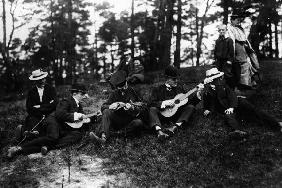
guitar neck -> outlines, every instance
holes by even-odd
[[[182,95],[184,96],[180,98],[183,99],[184,99],[188,97],[193,93],[196,91],[197,91],[197,87],[194,88],[189,91],[184,95]]]

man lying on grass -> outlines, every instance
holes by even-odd
[[[110,130],[118,131],[122,131],[127,134],[139,134],[142,128],[144,128],[144,120],[146,119],[147,109],[141,98],[137,94],[133,88],[127,85],[126,75],[125,71],[120,70],[114,73],[111,77],[110,82],[114,89],[110,94],[108,100],[103,104],[101,108],[102,114],[102,122],[98,126],[96,132],[90,132],[90,138],[93,142],[97,143],[104,144],[110,136]]]
[[[46,130],[46,135],[37,138],[33,140],[18,146],[13,147],[9,149],[7,157],[10,158],[20,154],[28,155],[28,154],[41,152],[44,156],[51,149],[63,147],[70,144],[78,142],[82,137],[82,135],[80,127],[71,126],[68,124],[82,121],[87,117],[84,113],[81,105],[81,101],[87,96],[85,86],[80,84],[74,84],[70,90],[71,96],[67,98],[60,101],[56,108],[56,111],[52,113],[47,117],[43,123]]]
[[[259,125],[263,125],[267,126],[273,130],[280,131],[282,123],[276,120],[276,119],[265,112],[257,108],[253,105],[247,101],[246,97],[242,96],[236,96],[233,90],[226,85],[223,77],[224,73],[219,71],[216,67],[206,71],[206,79],[203,81],[206,83],[210,83],[205,87],[205,91],[203,97],[204,115],[206,116],[212,113],[217,113],[222,114],[228,126],[232,129],[233,132],[242,136],[247,134],[241,130],[237,119],[237,115],[242,118],[246,120],[252,121],[258,123]]]
[[[178,82],[178,69],[172,66],[168,66],[164,72],[166,79],[165,83],[153,89],[151,94],[151,98],[149,114],[150,120],[150,127],[157,132],[158,139],[162,140],[174,134],[176,130],[182,126],[187,124],[195,109],[195,106],[200,102],[201,98],[201,91],[203,88],[203,84],[199,84],[197,87],[186,93],[184,89],[183,85]],[[170,127],[163,129],[162,124],[170,124]]]

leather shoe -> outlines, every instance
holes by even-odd
[[[104,137],[101,138],[97,136],[94,132],[90,132],[89,134],[90,140],[94,143],[105,144],[106,140],[106,138]]]

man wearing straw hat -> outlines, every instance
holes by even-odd
[[[57,103],[57,99],[56,92],[55,88],[47,84],[46,83],[46,78],[48,75],[48,73],[38,69],[33,71],[29,78],[34,83],[34,87],[29,90],[28,95],[26,101],[26,108],[28,115],[26,118],[24,125],[19,125],[16,130],[16,139],[21,140],[23,136],[27,136],[29,138],[33,138],[40,135],[38,134],[45,134],[40,125],[34,128],[34,126],[41,123],[43,119],[55,110]]]
[[[212,113],[217,113],[223,115],[226,122],[233,132],[240,135],[246,135],[246,132],[240,130],[240,126],[236,117],[238,115],[245,120],[255,122],[260,125],[265,125],[272,129],[276,131],[280,131],[281,127],[281,122],[278,122],[276,119],[265,112],[257,108],[246,100],[246,98],[242,96],[236,96],[235,92],[226,85],[223,78],[224,73],[219,71],[217,68],[213,68],[206,71],[206,78],[204,82],[209,84],[205,87],[206,90],[203,96],[204,115],[206,116]]]
[[[87,118],[86,117],[82,108],[81,102],[86,96],[87,98],[86,90],[85,86],[80,84],[74,84],[70,90],[71,94],[68,98],[62,99],[56,108],[55,112],[51,113],[46,119],[43,124],[46,128],[46,134],[40,137],[34,139],[26,143],[10,148],[8,151],[7,157],[10,158],[20,154],[27,155],[32,153],[36,153],[41,152],[44,156],[51,149],[63,147],[70,144],[77,143],[82,137],[81,129],[75,129],[66,124],[66,122],[73,122]]]

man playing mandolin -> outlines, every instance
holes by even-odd
[[[8,157],[11,158],[16,155],[22,154],[27,155],[27,154],[40,152],[40,150],[43,155],[47,154],[48,150],[55,148],[62,147],[74,143],[78,142],[82,137],[82,133],[81,133],[80,129],[76,129],[72,127],[67,124],[69,122],[74,122],[88,118],[84,113],[83,115],[83,110],[81,105],[81,101],[86,97],[87,97],[86,90],[85,86],[80,84],[74,84],[70,90],[71,96],[60,101],[56,108],[56,111],[50,114],[45,120],[44,125],[46,128],[46,135],[37,138],[18,147],[11,148],[8,152]]]
[[[166,77],[165,83],[153,89],[151,95],[151,100],[149,113],[150,121],[150,127],[154,129],[157,133],[159,139],[163,139],[169,137],[169,135],[173,135],[178,128],[187,123],[194,111],[195,106],[200,102],[201,98],[200,92],[203,88],[203,84],[200,84],[195,88],[186,93],[184,89],[182,84],[178,83],[178,69],[170,65],[166,68],[164,73]],[[172,123],[172,125],[166,129],[162,129],[162,123]]]
[[[116,130],[123,130],[127,133],[134,133],[139,134],[141,129],[145,126],[143,121],[146,114],[146,105],[142,101],[133,88],[127,85],[126,76],[126,72],[121,70],[114,73],[111,78],[110,82],[116,89],[111,92],[108,99],[101,107],[102,115],[102,123],[97,127],[96,134],[94,132],[90,132],[90,137],[93,142],[104,144],[110,136],[110,129]]]

